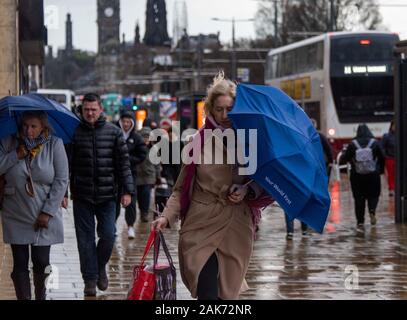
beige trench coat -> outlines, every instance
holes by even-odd
[[[227,200],[230,186],[234,183],[242,184],[248,179],[237,174],[237,166],[226,164],[201,164],[197,166],[190,206],[180,231],[179,246],[179,253],[180,271],[183,282],[190,291],[193,298],[197,298],[197,285],[199,274],[210,256],[215,252],[218,262],[219,272],[218,276],[219,298],[224,299],[237,299],[241,291],[247,289],[245,278],[252,252],[254,231],[250,210],[245,201],[237,205]],[[170,227],[174,226],[180,213],[180,201],[181,191],[186,171],[183,167],[163,214],[169,221]],[[215,147],[223,149],[225,160],[227,152],[219,138]],[[209,143],[209,139],[205,139],[205,146]],[[204,147],[200,156],[204,156]]]

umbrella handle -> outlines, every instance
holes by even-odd
[[[244,184],[239,187],[241,188],[242,188],[247,186],[255,180],[252,179],[250,180]],[[229,193],[232,193],[238,190],[239,186],[238,188],[237,186]]]

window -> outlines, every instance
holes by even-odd
[[[339,77],[331,78],[331,84],[336,108],[340,122],[344,123],[365,122],[386,122],[391,120],[394,116],[393,95],[393,76],[384,76],[382,77],[351,77],[353,78]]]
[[[271,56],[269,63],[270,66],[276,66],[270,68],[270,76],[275,77],[282,77],[294,74],[314,71],[319,70],[323,68],[323,58],[324,54],[323,49],[323,43],[321,40],[320,42],[301,47],[288,51],[284,52],[280,54]],[[271,60],[275,57],[275,61]]]
[[[266,75],[267,79],[272,79],[277,77],[277,67],[279,54],[275,54],[274,55],[268,56],[267,59],[267,66]]]
[[[397,39],[397,35],[384,35],[380,36],[376,35],[368,36],[359,35],[356,36],[332,39],[331,48],[331,58],[333,63],[349,63],[387,61],[393,60],[393,47]],[[369,40],[368,44],[362,44],[362,40]]]

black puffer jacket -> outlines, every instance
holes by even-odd
[[[121,115],[121,120],[124,116],[130,118],[133,122],[133,127],[126,141],[129,155],[130,162],[130,166],[132,173],[135,178],[136,175],[136,169],[137,165],[141,164],[147,156],[148,150],[141,135],[135,131],[134,124],[135,126],[135,120],[130,112],[126,112]],[[121,128],[120,120],[116,123],[118,127]]]
[[[102,115],[96,123],[94,127],[83,121],[77,128],[71,145],[69,149],[70,169],[70,184],[72,199],[78,199],[88,201],[94,204],[101,203],[110,200],[116,200],[118,196],[125,194],[134,194],[134,184],[131,171],[127,146],[120,129],[115,125],[106,121]]]

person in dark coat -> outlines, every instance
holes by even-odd
[[[381,148],[378,142],[374,139],[373,135],[366,124],[360,124],[357,129],[357,134],[354,140],[350,143],[340,159],[340,164],[351,163],[351,168],[350,177],[351,187],[355,203],[355,211],[358,227],[362,227],[364,223],[365,208],[366,200],[368,204],[368,208],[372,225],[376,225],[376,210],[381,190],[380,174],[382,174],[384,170],[384,156]],[[355,139],[363,149],[371,142],[371,148],[374,160],[376,161],[376,168],[373,172],[365,174],[356,173],[355,159],[357,147],[354,142]]]
[[[154,164],[151,160],[149,156],[147,155],[143,162],[137,167],[137,179],[136,183],[137,193],[137,200],[140,211],[140,218],[141,222],[148,222],[148,215],[150,210],[150,206],[151,192],[155,185],[159,185],[161,182],[161,168],[160,164]],[[152,146],[150,139],[150,134],[152,131],[150,127],[143,127],[139,132],[143,139],[147,149],[149,153]]]
[[[82,121],[75,131],[69,151],[71,198],[72,196],[75,228],[78,245],[81,271],[85,284],[84,292],[85,296],[96,296],[96,286],[103,291],[108,288],[108,279],[106,271],[106,265],[109,260],[114,246],[116,229],[115,225],[116,205],[117,198],[120,197],[122,206],[127,207],[131,202],[131,197],[134,193],[134,186],[127,146],[121,130],[114,124],[106,121],[103,111],[100,97],[96,94],[91,93],[84,96],[81,112]],[[99,239],[96,246],[95,239],[95,216],[97,221],[97,231]]]
[[[127,111],[121,114],[120,119],[117,124],[121,129],[124,137],[126,141],[129,154],[130,164],[131,169],[133,177],[133,181],[136,186],[137,173],[136,166],[143,162],[147,155],[148,150],[141,135],[135,130],[135,120],[132,113]],[[136,195],[133,195],[130,205],[125,208],[125,218],[128,228],[128,239],[135,239],[135,231],[133,226],[136,220]],[[119,216],[121,208],[120,199],[118,199],[116,207],[116,221]]]
[[[394,196],[395,180],[395,151],[396,147],[395,128],[395,124],[393,120],[390,125],[389,132],[384,135],[382,141],[382,147],[385,157],[385,164],[388,182],[389,196]]]
[[[325,161],[328,178],[330,176],[331,166],[333,162],[333,154],[331,146],[327,138],[323,133],[318,130],[317,132],[318,132],[323,150]],[[311,121],[316,129],[317,129],[317,121],[313,118],[311,118]]]

